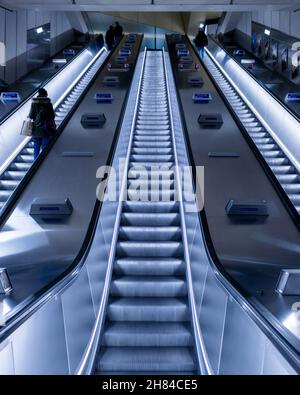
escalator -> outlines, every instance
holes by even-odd
[[[58,130],[63,122],[70,113],[92,80],[107,57],[107,52],[104,47],[92,60],[82,72],[63,96],[54,104],[55,116],[55,120]],[[30,138],[26,138],[25,143],[19,152],[0,175],[0,216],[2,210],[4,210],[14,192],[31,167],[34,161],[33,152],[33,142]]]
[[[200,210],[198,199],[195,195],[192,175],[182,180],[180,168],[189,167],[190,163],[170,56],[163,51],[146,51],[138,58],[111,166],[119,171],[99,178],[117,185],[116,199],[101,198],[96,206],[84,245],[71,270],[53,284],[33,301],[29,308],[0,330],[0,373],[19,374],[217,374],[296,374],[300,372],[300,354],[267,319],[265,312],[243,295],[216,264],[217,258],[211,254],[212,248],[209,244],[204,210]],[[193,196],[187,200],[184,192],[187,183]],[[149,186],[149,170],[152,179]]]
[[[251,44],[251,50],[245,48],[246,43],[240,45],[231,34],[226,34],[221,41],[213,36],[209,37],[210,44],[216,45],[224,52],[249,75],[284,107],[289,112],[299,121],[300,117],[300,109],[299,102],[288,99],[288,94],[299,92],[299,87],[297,83],[297,76],[294,76],[295,79],[291,78],[294,72],[288,70],[284,72],[285,63],[284,62],[284,46],[281,51],[280,49],[281,55],[277,56],[276,51],[267,51],[266,54],[260,53],[257,48],[254,52]],[[249,48],[249,43],[247,43]]]
[[[212,59],[210,56],[206,56],[203,61],[209,74],[210,74],[223,93],[229,104],[239,119],[255,145],[274,174],[299,215],[300,213],[300,176],[299,172],[291,162],[291,161],[251,109],[241,97],[233,85]]]
[[[189,305],[186,280],[181,218],[179,204],[176,198],[175,162],[164,71],[163,53],[159,51],[149,51],[146,56],[138,107],[137,118],[134,128],[132,146],[130,154],[129,167],[128,195],[127,200],[123,203],[111,285],[107,311],[106,328],[103,335],[102,346],[96,365],[96,373],[106,374],[113,372],[132,374],[137,372],[154,373],[176,373],[187,374],[196,372],[193,333],[190,321]],[[141,201],[135,201],[135,184],[142,181]],[[158,177],[148,190],[148,176],[150,172]],[[150,200],[155,195],[157,201]]]

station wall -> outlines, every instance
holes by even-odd
[[[257,22],[264,25],[269,27],[280,31],[286,34],[300,39],[300,11],[295,12],[293,11],[256,11],[254,12],[244,12],[240,13],[240,17],[238,19],[237,29],[250,36],[251,36],[251,29],[252,21]]]
[[[5,44],[6,67],[0,67],[0,77],[9,83],[13,82],[28,72],[26,62],[27,40],[27,30],[49,23],[51,24],[51,38],[50,47],[51,55],[55,54],[72,41],[74,37],[74,32],[67,17],[64,12],[38,12],[30,10],[20,10],[11,12],[0,8],[0,41]]]

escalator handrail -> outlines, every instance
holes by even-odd
[[[37,94],[38,90],[39,89],[44,87],[51,81],[56,77],[67,67],[81,55],[84,51],[89,49],[91,42],[90,43],[82,48],[76,55],[72,57],[72,59],[61,67],[50,77],[41,83],[38,89],[36,89],[25,98],[14,108],[0,120],[0,126],[5,123],[8,119],[24,105],[29,101]],[[54,57],[62,51],[60,51],[55,55],[50,59],[56,58]]]
[[[296,370],[300,373],[300,354],[287,338],[286,334],[289,335],[279,323],[272,317],[274,321],[268,319],[264,317],[265,311],[262,312],[261,306],[252,297],[251,300],[247,293],[225,270],[220,261],[213,244],[208,224],[205,208],[199,212],[199,220],[202,237],[204,244],[207,257],[209,263],[212,268],[216,278],[229,295],[234,299],[256,324],[273,344],[282,352]],[[195,167],[191,146],[189,139],[181,100],[178,92],[178,88],[176,88],[178,100],[180,107],[181,118],[183,119],[184,138],[188,155],[188,159],[193,168]],[[197,53],[188,36],[186,37],[193,50],[200,61],[199,54]],[[196,180],[193,173],[194,191]]]
[[[236,64],[240,67],[258,84],[275,100],[292,116],[299,122],[300,122],[300,118],[297,114],[293,112],[293,110],[288,107],[287,106],[284,102],[284,101],[280,99],[270,90],[255,76],[244,66],[234,57],[232,55],[218,40],[211,35],[209,35],[209,38],[225,52],[230,58],[230,59],[234,60]],[[257,58],[255,55],[253,57]]]
[[[77,255],[69,267],[60,275],[54,280],[34,295],[30,297],[30,302],[27,298],[21,306],[20,311],[13,316],[2,328],[0,325],[0,344],[13,332],[37,311],[65,288],[69,287],[77,278],[85,263],[88,256],[95,232],[97,223],[101,211],[102,203],[97,199],[95,203],[86,234],[82,245]],[[107,163],[110,164],[113,158],[124,114],[128,99],[128,95],[131,88],[132,78],[126,93],[121,112],[115,131],[114,137],[108,157]],[[139,53],[143,38],[142,34],[137,52]],[[101,71],[110,59],[108,57],[101,67]],[[117,45],[112,52],[111,50],[111,56],[114,54],[118,47]],[[133,68],[132,76],[133,74],[137,63],[137,59]]]

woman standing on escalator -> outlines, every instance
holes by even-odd
[[[47,92],[44,88],[40,88],[38,92],[38,97],[33,98],[29,115],[29,118],[33,120],[33,125],[32,134],[34,145],[34,160],[36,160],[42,150],[46,147],[50,140],[54,135],[56,131],[55,118],[55,113],[50,99]]]

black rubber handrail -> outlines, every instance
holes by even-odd
[[[84,240],[78,254],[68,268],[56,278],[29,298],[25,299],[18,307],[18,312],[15,312],[12,317],[9,317],[4,327],[0,328],[0,343],[2,342],[50,299],[57,293],[56,290],[59,283],[64,282],[64,286],[66,286],[68,282],[74,281],[74,273],[79,273],[85,262],[91,247],[102,205],[102,201],[96,200]],[[124,116],[129,94],[132,84],[133,77],[143,39],[143,35],[141,35],[139,44],[137,50],[137,57],[131,72],[131,80],[126,93],[122,107],[121,112],[115,131],[112,144],[108,156],[107,164],[110,165],[112,163]],[[121,41],[118,46],[113,49],[111,55],[101,67],[101,71],[122,43]]]
[[[300,118],[298,114],[295,113],[292,109],[288,107],[284,101],[277,96],[267,87],[242,64],[230,53],[224,45],[212,36],[210,34],[209,38],[213,41],[214,41],[216,45],[220,46],[229,57],[233,60],[253,79],[266,91],[267,91],[270,96],[275,100],[288,112],[299,122],[300,122]],[[253,55],[254,59],[261,60],[254,55]]]
[[[265,318],[261,306],[257,301],[253,299],[251,294],[246,291],[225,269],[220,260],[216,251],[212,240],[205,209],[204,207],[199,213],[199,220],[206,252],[210,264],[213,269],[217,279],[237,302],[249,315],[270,340],[291,364],[298,373],[300,373],[300,347],[299,340],[284,328],[273,315],[270,319]],[[188,134],[188,130],[185,117],[181,98],[176,83],[177,98],[178,98],[180,113],[182,121],[185,141],[188,154],[188,158],[193,170],[193,179],[194,187],[196,184],[196,178],[194,173],[195,163],[190,140]],[[188,36],[185,36],[192,49],[198,59],[203,64]],[[177,70],[171,60],[174,76]],[[169,41],[167,35],[167,43],[170,51]]]

